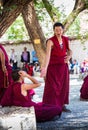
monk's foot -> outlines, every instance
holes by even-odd
[[[55,116],[52,120],[53,121],[55,121],[59,119],[61,117],[59,115]]]
[[[80,101],[88,101],[88,99],[84,99],[80,97]]]
[[[62,113],[62,111],[59,115],[59,119],[61,117]]]
[[[66,106],[63,106],[62,112],[63,110],[63,112],[67,112],[71,113],[71,110],[67,109]]]

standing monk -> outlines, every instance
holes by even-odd
[[[6,89],[11,82],[12,80],[11,79],[11,75],[12,69],[9,63],[8,57],[6,51],[5,50],[2,46],[1,44],[0,47],[0,101],[2,97],[3,97],[4,93],[6,90]]]
[[[44,64],[41,70],[41,75],[42,77],[46,76],[45,83],[45,87],[44,91],[43,100],[44,103],[56,105],[61,106],[62,110],[66,112],[69,111],[66,107],[66,106],[64,105],[69,103],[69,75],[68,62],[70,59],[72,55],[72,52],[69,47],[69,41],[67,37],[63,35],[64,26],[60,23],[55,23],[53,27],[54,32],[54,36],[50,38],[47,40],[46,57]]]

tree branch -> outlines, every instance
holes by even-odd
[[[8,0],[4,1],[3,8],[3,9],[0,15],[0,37],[4,34],[11,24],[12,24],[22,11],[24,6],[30,2],[32,0],[9,0],[7,1]]]
[[[50,16],[52,21],[55,22],[58,20],[59,20],[60,15],[58,9],[55,8],[53,4],[52,6],[51,3],[47,0],[42,0],[43,3],[47,11]],[[55,11],[56,10],[58,11]]]
[[[63,23],[65,28],[64,31],[66,32],[68,29],[72,24],[75,20],[79,13],[86,9],[87,7],[87,2],[84,0],[76,0],[75,5],[73,10],[67,18]]]

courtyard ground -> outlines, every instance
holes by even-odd
[[[68,106],[67,106],[71,111],[71,113],[67,113],[63,112],[60,118],[58,117],[57,117],[51,121],[43,123],[37,123],[37,130],[88,130],[88,102],[86,101],[81,101],[79,100],[80,90],[81,86],[83,82],[84,81],[80,80],[78,75],[70,75],[70,102]],[[44,82],[42,78],[35,77],[41,82],[41,85],[42,83],[41,87],[35,89],[36,94],[33,99],[33,100],[37,102],[42,101],[42,97],[44,88]]]

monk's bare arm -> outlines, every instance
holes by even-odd
[[[7,71],[6,70],[5,61],[5,57],[3,52],[0,48],[0,57],[2,68],[3,72]]]
[[[65,58],[65,63],[68,63],[69,61],[72,57],[72,51],[69,46],[69,43],[68,45],[67,56]]]
[[[24,84],[24,89],[27,90],[39,87],[41,85],[36,79],[31,76],[27,74],[27,76],[26,77],[32,81],[32,84]]]
[[[41,75],[43,78],[46,74],[47,69],[50,59],[51,51],[53,44],[53,43],[50,39],[47,43],[46,54],[44,64],[42,67],[41,71]]]
[[[22,89],[25,90],[29,90],[40,86],[41,84],[34,78],[25,72],[24,71],[20,71],[19,73],[22,78],[26,77],[27,78],[31,80],[33,82],[30,84],[25,84],[27,83],[22,84]]]
[[[72,50],[70,48],[67,52],[68,57],[69,55],[69,61],[72,56]]]
[[[72,58],[72,51],[69,46],[70,42],[70,40],[68,46],[67,54],[69,57],[69,59]]]

